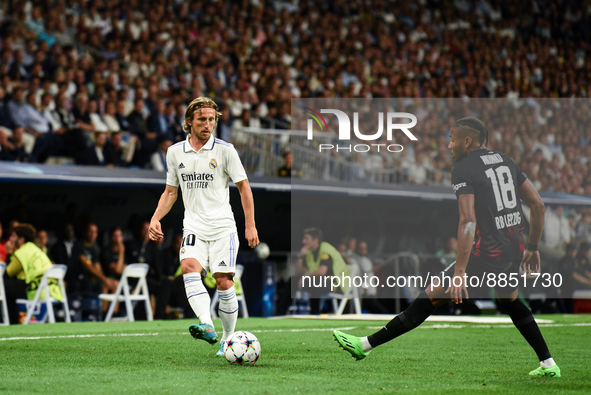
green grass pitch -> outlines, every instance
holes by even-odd
[[[255,366],[235,366],[214,355],[217,347],[192,339],[188,333],[189,320],[124,323],[83,323],[0,327],[0,393],[49,394],[154,394],[167,393],[190,394],[367,394],[377,393],[450,394],[496,393],[505,394],[588,394],[591,389],[591,315],[539,315],[554,322],[540,325],[551,352],[562,371],[562,378],[532,378],[527,373],[538,366],[536,355],[512,325],[447,324],[425,323],[419,328],[375,350],[363,361],[355,361],[333,341],[331,330],[339,328],[356,335],[368,335],[385,323],[368,321],[239,318],[237,329],[254,332],[262,346],[261,357]],[[219,319],[215,328],[222,329]]]

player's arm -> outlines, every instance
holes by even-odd
[[[119,245],[119,247],[117,261],[113,262],[108,266],[111,271],[120,275],[123,273],[125,266],[125,245],[122,240]]]
[[[88,272],[99,280],[106,286],[110,289],[112,289],[114,284],[116,289],[115,280],[109,279],[105,276],[101,266],[97,263],[93,263],[91,259],[88,258],[85,254],[81,254],[79,257],[81,264],[86,270]]]
[[[473,244],[476,227],[476,216],[474,206],[474,194],[460,194],[458,198],[460,218],[457,237],[458,243],[456,261],[454,268],[454,277],[460,276],[463,280],[457,282],[453,281],[447,290],[450,294],[451,299],[456,303],[462,303],[462,291],[466,298],[470,298],[466,287],[465,274]],[[453,284],[460,284],[460,287]]]
[[[17,256],[12,255],[11,258],[10,262],[7,266],[6,269],[6,273],[8,277],[14,277],[18,275],[23,270],[21,262],[15,257]]]
[[[587,285],[591,285],[591,279],[575,271],[576,272],[573,272],[572,278],[577,282],[581,284]]]
[[[329,266],[332,266],[332,259],[333,258],[329,257],[327,259],[321,260],[320,264],[318,268],[318,269],[313,272],[306,274],[309,276],[325,276],[328,272]]]
[[[540,196],[537,191],[527,179],[519,188],[521,200],[530,208],[530,229],[528,238],[528,242],[521,265],[523,271],[528,272],[540,272],[540,255],[537,249],[540,242],[544,226],[545,210],[545,206]]]
[[[254,214],[254,202],[251,188],[247,179],[237,182],[236,185],[240,193],[242,205],[245,217],[245,236],[247,240],[250,247],[253,248],[259,244],[259,240],[258,235],[256,228]]]
[[[167,184],[165,190],[161,196],[159,200],[157,208],[150,221],[149,236],[150,240],[157,241],[164,237],[161,228],[160,220],[169,212],[176,201],[178,196],[178,187]]]

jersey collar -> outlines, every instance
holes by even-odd
[[[209,139],[208,140],[201,149],[203,149],[212,150],[215,144],[215,138],[213,134],[211,134]],[[183,144],[185,153],[191,151],[192,151],[196,152],[192,146],[191,145],[189,139],[190,134],[188,134],[184,143]]]

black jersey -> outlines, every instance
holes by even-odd
[[[525,221],[520,201],[519,188],[527,179],[514,161],[503,153],[481,149],[473,151],[456,163],[452,171],[452,187],[457,196],[464,194],[473,194],[477,227],[470,259],[474,259],[490,268],[502,271],[507,270],[511,264],[522,260],[524,248],[523,230]]]

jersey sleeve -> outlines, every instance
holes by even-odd
[[[225,173],[226,172],[235,184],[236,183],[247,179],[247,176],[238,154],[235,148],[232,146],[226,150],[225,160],[226,159]]]
[[[457,163],[452,170],[452,188],[458,198],[461,194],[474,194],[474,188],[473,181],[471,176],[469,167],[465,166],[458,166]]]
[[[166,184],[171,186],[178,187],[179,185],[178,177],[177,172],[177,164],[172,150],[169,149],[167,153],[166,159],[167,163],[167,175]]]

